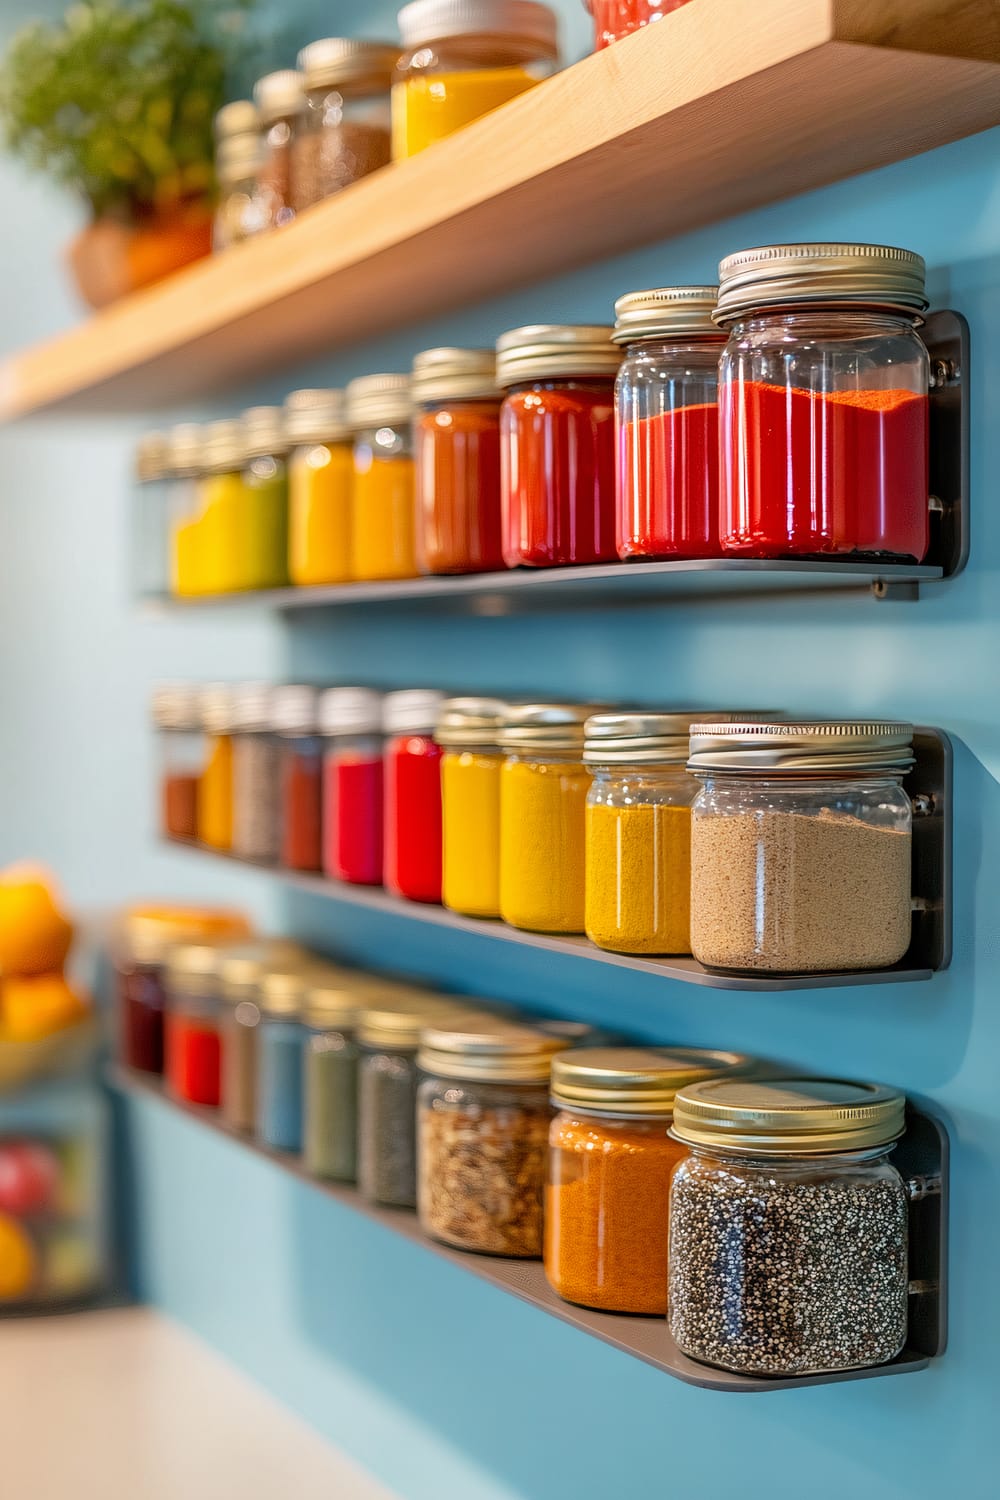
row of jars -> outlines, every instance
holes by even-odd
[[[175,913],[172,940],[145,919],[127,929],[118,956],[123,1058],[133,1068],[155,1073],[157,1060],[135,1048],[135,1008],[166,1015],[165,1075],[176,1098],[217,1111],[230,1128],[295,1157],[317,1178],[356,1185],[367,1200],[397,1208],[415,1207],[427,1235],[459,1250],[542,1260],[551,1287],[565,1300],[591,1308],[664,1317],[681,1351],[699,1361],[748,1374],[787,1376],[880,1364],[903,1349],[907,1324],[907,1189],[888,1157],[904,1126],[904,1099],[893,1090],[851,1083],[781,1078],[740,1054],[593,1044],[587,1027],[566,1022],[534,1022],[500,1005],[441,995],[335,967],[283,942],[178,943]]]
[[[719,286],[681,286],[627,294],[616,302],[616,325],[531,325],[503,333],[494,350],[439,348],[418,354],[411,373],[363,376],[345,392],[294,392],[286,409],[255,408],[239,423],[210,423],[199,451],[199,428],[148,437],[140,450],[139,474],[153,481],[179,476],[181,519],[173,525],[172,589],[179,593],[413,577],[420,571],[442,574],[635,560],[848,558],[921,562],[929,546],[929,356],[915,328],[926,306],[923,259],[909,251],[880,246],[786,245],[739,252],[721,262]]]
[[[801,973],[879,969],[902,960],[911,941],[912,806],[902,781],[913,763],[912,726],[895,722],[792,721],[735,713],[596,712],[594,705],[512,704],[489,698],[449,698],[430,688],[381,694],[367,688],[247,685],[237,688],[165,688],[153,704],[163,743],[162,820],[167,835],[360,885],[380,885],[409,900],[443,904],[466,917],[497,918],[523,930],[586,935],[601,949],[637,955],[692,955],[709,969],[737,972]]]

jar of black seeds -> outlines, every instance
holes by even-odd
[[[894,1359],[904,1347],[907,1328],[907,1190],[888,1157],[904,1129],[904,1097],[879,1085],[805,1079],[766,1081],[714,1079],[689,1086],[676,1094],[672,1135],[690,1149],[671,1179],[669,1242],[669,1323],[679,1350],[695,1360],[741,1374],[769,1377],[792,1377],[880,1365]]]

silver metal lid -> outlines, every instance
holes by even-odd
[[[317,721],[320,733],[331,736],[376,735],[383,731],[383,694],[369,688],[344,686],[327,689],[319,695]]]
[[[752,775],[842,771],[903,772],[913,766],[913,725],[899,721],[780,721],[695,722],[691,724],[688,768],[695,772],[726,771]]]
[[[501,387],[558,377],[615,377],[623,359],[622,351],[612,342],[613,328],[608,325],[527,325],[504,332],[497,341],[496,382]]]
[[[452,1025],[432,1023],[422,1031],[417,1061],[419,1067],[428,1073],[439,1077],[503,1082],[545,1082],[549,1079],[553,1057],[570,1045],[566,1038],[545,1033],[533,1027],[486,1015],[476,1016],[471,1014]]]
[[[413,733],[433,733],[445,694],[438,689],[403,689],[389,693],[383,698],[383,725],[386,734]]]
[[[925,290],[925,262],[919,254],[903,249],[879,245],[822,242],[758,247],[737,252],[723,259],[719,268],[720,289],[715,319],[723,327],[751,313],[768,309],[813,306],[878,309],[909,314],[916,321],[928,305]]]
[[[276,733],[291,736],[308,736],[317,733],[317,716],[318,690],[313,686],[302,684],[286,684],[273,687],[271,695],[271,724]]]
[[[758,1081],[721,1078],[693,1084],[677,1092],[671,1135],[688,1143],[764,1156],[813,1155],[869,1149],[897,1140],[905,1131],[905,1097],[896,1090],[879,1085],[832,1080],[790,1078]]]
[[[242,422],[237,419],[224,419],[211,422],[204,429],[202,453],[202,465],[208,472],[219,473],[233,472],[240,469],[246,457],[245,434]]]
[[[749,1067],[751,1059],[739,1053],[690,1049],[625,1047],[607,1048],[582,1047],[562,1054],[552,1065],[552,1102],[560,1106],[617,1115],[642,1116],[669,1116],[678,1091],[698,1081]]]
[[[285,410],[279,406],[258,406],[245,410],[242,419],[244,434],[245,452],[248,458],[285,454],[289,445],[285,429]]]
[[[171,428],[168,434],[168,464],[170,474],[175,477],[189,477],[199,472],[205,459],[206,441],[206,430],[204,425],[195,423],[182,423]]]
[[[403,45],[406,49],[418,48],[444,38],[479,34],[520,38],[533,42],[543,51],[555,59],[558,55],[558,20],[556,14],[546,6],[531,0],[413,0],[399,11],[397,20]]]
[[[298,66],[303,75],[306,90],[352,84],[372,87],[373,91],[383,90],[388,93],[400,51],[400,44],[351,38],[323,38],[308,44],[298,54]]]
[[[254,681],[237,684],[231,691],[231,726],[235,732],[265,731],[271,729],[273,687],[270,683]]]
[[[450,698],[441,704],[435,731],[435,739],[440,746],[460,748],[495,747],[499,744],[499,733],[510,711],[510,705],[499,699],[480,697]]]
[[[161,431],[151,431],[142,435],[136,445],[134,463],[136,476],[140,482],[151,482],[165,477],[170,468],[169,456],[169,439],[167,434]]]
[[[196,685],[181,683],[164,683],[154,687],[151,702],[151,718],[156,727],[163,730],[189,731],[199,729],[202,723],[201,691]]]
[[[414,404],[427,404],[445,400],[500,399],[501,395],[496,379],[496,354],[494,349],[469,349],[442,347],[421,351],[414,357],[411,385]]]
[[[498,743],[506,750],[579,750],[582,758],[585,724],[592,714],[594,706],[561,704],[530,704],[512,706],[498,734]]]
[[[413,420],[413,405],[410,376],[398,373],[364,375],[351,381],[346,388],[345,396],[348,420],[352,428],[357,431],[381,426],[405,426]]]
[[[254,86],[253,95],[261,126],[265,127],[281,119],[293,117],[301,113],[305,107],[304,84],[302,74],[292,68],[273,72],[260,78]]]
[[[351,438],[351,428],[347,418],[345,391],[338,389],[302,389],[290,393],[285,400],[285,435],[289,446],[304,443],[346,442]]]
[[[226,735],[231,733],[233,725],[233,689],[225,684],[208,684],[199,688],[201,723],[206,732],[213,735]]]
[[[720,338],[720,332],[713,319],[719,291],[718,286],[682,286],[631,292],[615,300],[614,343],[623,344],[652,337],[703,338]]]
[[[217,111],[214,121],[214,131],[216,140],[220,143],[245,135],[256,136],[260,123],[257,107],[251,100],[236,100],[227,104]]]
[[[726,721],[730,716],[725,713],[707,714],[705,710],[619,713],[592,715],[585,724],[584,762],[598,765],[683,764],[688,760],[690,724],[708,719]]]

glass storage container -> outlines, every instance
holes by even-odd
[[[136,445],[134,461],[134,495],[129,517],[130,545],[130,577],[138,598],[158,598],[167,592],[170,573],[169,560],[169,506],[172,478],[169,434],[153,431],[144,433]]]
[[[508,567],[587,564],[618,560],[615,543],[615,478],[614,383],[622,358],[607,326],[532,325],[508,331],[497,341],[497,383],[507,391],[501,412],[501,490],[504,558]]]
[[[545,932],[583,933],[585,924],[585,834],[586,802],[592,775],[583,763],[584,725],[591,711],[582,705],[539,704],[512,708],[500,733],[500,744],[506,756],[501,772],[499,905],[502,918],[514,927]]]
[[[353,449],[343,390],[301,390],[290,393],[285,402],[285,433],[291,448],[288,463],[288,570],[291,583],[302,586],[342,583],[351,578],[351,520],[353,473]]]
[[[414,0],[399,12],[398,19],[404,55],[398,61],[392,92],[392,156],[396,161],[413,155],[524,92],[553,72],[558,64],[558,25],[555,13],[535,0]]]
[[[669,1320],[678,1349],[693,1359],[742,1374],[787,1377],[873,1366],[892,1360],[906,1344],[908,1290],[908,1191],[889,1158],[894,1143],[904,1132],[904,1097],[889,1088],[838,1081],[796,1079],[759,1082],[718,1079],[683,1088],[675,1099],[672,1133],[689,1151],[672,1178],[669,1217]]]
[[[347,975],[337,981],[325,980],[309,986],[305,1002],[304,1020],[307,1030],[304,1067],[303,1156],[305,1167],[317,1177],[346,1182],[357,1180],[357,1134],[359,1050],[356,1039],[356,1029],[361,1007],[365,1002],[366,986],[362,981],[355,985]]]
[[[421,1225],[432,1237],[463,1249],[513,1257],[536,1258],[542,1254],[543,1199],[550,1118],[549,1077],[554,1055],[567,1046],[566,1041],[538,1029],[488,1016],[471,1016],[429,1026],[422,1034],[417,1064],[426,1076],[418,1089],[418,1211]]]
[[[277,859],[279,847],[279,751],[272,725],[272,688],[268,683],[243,683],[232,689],[232,852],[241,858],[256,862],[271,863]]]
[[[847,557],[922,562],[929,543],[928,412],[929,354],[915,330],[926,307],[924,259],[904,249],[854,244],[772,245],[731,255],[721,263],[717,321],[730,332],[720,365],[721,538],[724,553],[754,558]]]
[[[593,15],[595,31],[595,50],[599,50],[655,21],[687,4],[689,0],[585,0],[586,5]]]
[[[300,966],[272,969],[265,973],[260,988],[260,1018],[257,1029],[256,1130],[259,1140],[273,1149],[298,1154],[302,1146],[303,1116],[303,1077],[306,1031],[302,1023],[302,1010],[308,984],[308,975]]]
[[[164,684],[153,690],[152,717],[158,733],[160,761],[160,830],[163,835],[173,839],[192,840],[197,837],[199,788],[204,758],[204,743],[200,692],[195,686],[184,684]]]
[[[793,723],[693,723],[688,766],[702,784],[692,810],[691,952],[703,965],[724,971],[794,973],[880,969],[904,958],[911,934],[911,803],[900,781],[913,762],[911,725],[886,722],[821,721]]]
[[[318,731],[317,714],[318,694],[316,688],[306,685],[285,685],[272,689],[272,728],[278,737],[280,802],[280,860],[287,869],[309,872],[320,870],[322,862],[322,803],[323,743]]]
[[[383,701],[383,725],[387,737],[384,766],[384,882],[389,891],[414,901],[440,903],[442,893],[441,750],[433,736],[444,694],[432,689],[409,689],[387,694]]]
[[[510,705],[491,698],[456,698],[442,703],[434,739],[443,752],[441,762],[442,830],[442,904],[462,914],[480,917],[499,917],[500,827],[500,783],[503,758],[498,737]]]
[[[283,408],[263,406],[248,409],[243,416],[246,462],[243,476],[245,492],[243,529],[239,539],[242,566],[240,587],[251,590],[278,587],[288,584],[288,438],[286,434]]]
[[[205,737],[205,759],[198,790],[197,809],[198,840],[202,843],[217,850],[228,851],[232,848],[233,819],[233,690],[222,683],[203,687],[200,695],[201,719]]]
[[[255,1132],[257,1116],[257,1037],[260,1020],[260,993],[269,957],[268,951],[259,945],[244,949],[235,949],[222,957],[219,967],[221,1000],[219,1020],[221,1052],[220,1111],[223,1119],[232,1129],[249,1134]]]
[[[414,513],[414,467],[412,453],[412,405],[409,376],[401,374],[376,374],[351,381],[346,390],[347,418],[354,433],[351,538],[351,573],[355,580],[387,580],[416,577]]]
[[[253,92],[260,123],[262,159],[258,174],[258,193],[262,229],[273,229],[293,220],[297,194],[295,140],[306,105],[302,74],[288,68],[271,73],[258,80]]]
[[[625,358],[616,382],[617,490],[617,550],[620,558],[697,559],[722,555],[719,537],[719,474],[718,361],[725,339],[712,320],[718,288],[702,286],[686,286],[629,293],[616,302],[615,342],[625,347]]]
[[[194,423],[181,423],[169,429],[167,461],[169,472],[167,502],[168,591],[176,597],[192,597],[206,591],[202,574],[203,562],[201,554],[201,519],[203,496],[202,471],[206,458],[207,427]]]
[[[196,484],[196,515],[175,532],[178,577],[190,581],[192,586],[179,589],[181,593],[213,594],[234,592],[248,587],[248,556],[247,497],[243,472],[246,460],[246,442],[242,423],[235,418],[211,422],[204,429],[200,468]]]
[[[417,355],[413,364],[412,393],[418,412],[415,422],[416,552],[420,571],[432,574],[469,573],[503,569],[500,487],[500,409],[502,394],[496,386],[496,358],[493,349],[433,348]]]
[[[298,123],[295,144],[295,207],[300,212],[389,163],[391,155],[390,87],[399,49],[395,44],[342,38],[326,38],[311,43],[299,53],[298,64],[304,79],[306,108]]]
[[[319,731],[324,738],[323,805],[323,869],[331,878],[363,885],[381,885],[383,868],[383,724],[382,695],[364,687],[342,687],[328,689],[320,695],[318,710]]]
[[[172,948],[167,958],[166,971],[167,1006],[165,1036],[165,1074],[170,1089],[178,1100],[210,1107],[218,1107],[221,1093],[220,998],[220,966],[224,953],[224,946],[210,941]]]
[[[218,192],[213,231],[213,248],[217,253],[250,237],[261,229],[261,207],[258,190],[258,175],[263,159],[259,117],[255,106],[251,100],[236,100],[219,110],[215,118],[216,151],[215,164]]]
[[[600,1310],[662,1316],[667,1312],[668,1208],[671,1173],[687,1151],[668,1135],[676,1092],[683,1086],[746,1065],[738,1054],[676,1049],[582,1047],[566,1051],[553,1060],[551,1098],[557,1112],[552,1122],[545,1204],[545,1273],[552,1288],[567,1301]]]

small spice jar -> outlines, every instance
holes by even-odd
[[[169,529],[169,506],[172,481],[170,439],[166,431],[145,432],[137,443],[134,458],[135,487],[131,512],[129,575],[138,598],[159,598],[167,592],[170,573],[168,551]]]
[[[216,140],[215,163],[218,192],[213,231],[213,248],[217,253],[253,235],[261,228],[256,177],[262,162],[262,149],[259,120],[256,107],[251,100],[235,100],[217,111],[214,128]]]
[[[693,1359],[739,1373],[766,1376],[796,1376],[878,1365],[893,1359],[904,1346],[907,1328],[907,1190],[888,1157],[905,1128],[903,1095],[871,1084],[805,1079],[759,1082],[717,1079],[682,1089],[675,1100],[672,1133],[690,1152],[674,1173],[670,1194],[669,1269],[669,1326],[679,1349]]]
[[[272,725],[273,691],[267,682],[242,683],[232,690],[232,852],[242,859],[269,864],[277,859],[279,847],[279,752]]]
[[[558,64],[558,24],[555,12],[533,0],[412,0],[397,15],[404,52],[398,62],[392,92],[392,155],[395,160],[410,157],[527,90],[552,73]]]
[[[250,587],[247,553],[249,531],[247,497],[244,475],[246,460],[246,435],[242,422],[234,418],[208,423],[204,430],[201,458],[194,499],[196,515],[177,536],[178,568],[190,575],[194,588],[181,591],[203,594],[229,593]]]
[[[302,586],[342,583],[351,578],[351,519],[353,472],[353,450],[343,391],[334,390],[301,390],[290,393],[285,402],[285,435],[291,449],[288,461],[288,571],[291,584]]]
[[[592,772],[583,764],[584,726],[591,711],[582,705],[537,704],[512,708],[498,737],[506,758],[501,771],[499,907],[502,918],[515,927],[546,932],[583,933],[585,924],[585,836],[586,804]]]
[[[384,764],[384,881],[387,889],[408,899],[432,904],[440,902],[442,891],[441,751],[433,736],[444,694],[434,689],[407,689],[385,695],[383,702],[383,724],[387,739]]]
[[[168,478],[167,513],[168,591],[178,597],[196,596],[205,591],[202,575],[201,540],[202,490],[200,479],[206,451],[206,426],[194,423],[180,423],[169,429],[167,454]]]
[[[586,7],[593,14],[595,31],[595,50],[599,50],[688,4],[688,0],[585,0]]]
[[[383,869],[383,816],[384,794],[383,761],[383,695],[365,687],[337,687],[321,692],[318,704],[318,728],[324,740],[323,801],[323,871],[332,878],[362,885],[381,885]]]
[[[205,737],[205,758],[198,789],[197,806],[197,822],[198,840],[209,847],[228,852],[232,849],[233,820],[233,690],[224,684],[212,684],[202,689],[200,695],[201,722]]]
[[[553,1061],[551,1098],[557,1112],[552,1122],[545,1206],[545,1272],[550,1285],[564,1300],[600,1310],[663,1316],[667,1312],[668,1208],[671,1173],[687,1151],[668,1136],[676,1092],[685,1085],[747,1065],[739,1054],[677,1049],[583,1046],[562,1053]]]
[[[442,904],[462,914],[479,917],[499,917],[499,893],[500,837],[500,785],[503,757],[498,736],[510,706],[494,698],[457,698],[442,702],[434,738],[441,749],[442,847]]]
[[[616,560],[614,386],[622,356],[606,326],[531,325],[508,331],[497,342],[497,383],[507,391],[501,413],[501,486],[504,558],[508,567],[588,564]]]
[[[713,322],[718,287],[685,286],[630,293],[616,301],[614,341],[625,347],[625,358],[616,382],[616,425],[618,441],[617,546],[619,558],[697,559],[722,555],[719,537],[719,476],[718,361],[725,339]]]
[[[288,584],[288,475],[287,454],[289,442],[285,429],[284,412],[281,407],[262,406],[248,409],[243,415],[244,443],[246,462],[243,474],[245,490],[243,521],[240,539],[242,566],[241,588],[264,589]]]
[[[424,351],[414,358],[411,395],[418,410],[414,425],[417,561],[422,572],[433,574],[469,573],[503,569],[500,487],[500,410],[502,395],[496,385],[496,358],[493,349],[436,348]]]
[[[297,1154],[301,1151],[303,1124],[303,1066],[306,1032],[302,1022],[302,1010],[308,983],[307,974],[297,967],[273,969],[265,974],[260,986],[260,1019],[257,1029],[256,1134],[261,1141],[273,1149]]]
[[[433,1024],[422,1033],[417,1065],[427,1076],[419,1085],[417,1109],[418,1149],[418,1211],[422,1227],[435,1238],[464,1249],[513,1257],[537,1258],[542,1252],[543,1199],[550,1118],[549,1077],[554,1055],[568,1045],[562,1038],[502,1019],[470,1016],[450,1023]]]
[[[417,577],[414,531],[414,470],[411,426],[413,413],[409,376],[401,374],[377,374],[352,380],[346,388],[348,422],[355,434],[353,457],[353,495],[351,529],[352,577],[358,580],[381,580]]]
[[[280,861],[288,869],[310,872],[320,870],[322,865],[322,804],[323,742],[318,732],[317,713],[318,694],[316,689],[307,685],[286,685],[272,689],[271,723],[278,740],[280,803]]]
[[[164,684],[153,690],[152,717],[158,733],[160,756],[160,828],[163,835],[171,839],[194,840],[198,833],[198,797],[204,754],[200,692],[195,686],[183,684]]]
[[[816,721],[795,722],[693,723],[688,766],[703,784],[692,808],[691,952],[702,964],[718,970],[789,973],[878,969],[897,963],[908,950],[911,933],[911,804],[900,780],[913,763],[912,725],[887,722]]]
[[[304,1065],[303,1155],[305,1167],[315,1176],[344,1182],[354,1182],[357,1174],[357,1115],[359,1050],[355,1036],[357,1023],[369,986],[346,975],[337,980],[325,979],[309,985],[305,999],[304,1021],[307,1029]]]
[[[168,955],[166,969],[167,1010],[165,1032],[165,1073],[170,1090],[180,1100],[208,1107],[218,1108],[221,1091],[220,998],[220,964],[225,950],[221,944],[201,942],[174,948]]]
[[[235,1130],[252,1134],[256,1127],[257,1089],[257,1033],[260,1020],[260,992],[269,957],[267,949],[260,945],[252,945],[244,949],[233,949],[222,958],[219,967],[221,1005],[219,1016],[221,1051],[220,1112],[226,1124]]]
[[[306,105],[302,74],[295,70],[287,69],[270,73],[257,81],[253,92],[260,123],[262,159],[258,174],[258,192],[262,229],[273,229],[293,220],[297,192],[296,181],[295,140]]]
[[[928,421],[929,354],[915,330],[926,307],[924,259],[912,252],[887,246],[825,243],[769,246],[737,253],[722,261],[716,321],[730,332],[720,365],[721,544],[726,554],[755,558],[846,557],[921,562],[929,545]]]
[[[298,64],[304,80],[306,108],[298,123],[295,147],[295,207],[299,212],[384,166],[390,161],[390,89],[399,47],[391,43],[327,37],[309,44],[299,53]]]

